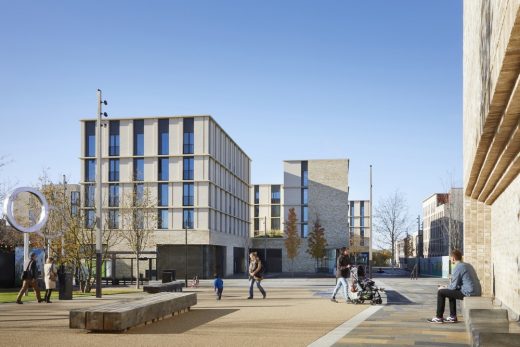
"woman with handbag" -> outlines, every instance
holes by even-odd
[[[51,293],[52,295],[52,290],[56,288],[57,272],[57,270],[54,263],[54,259],[50,256],[47,260],[46,264],[44,266],[45,281],[46,291],[44,301],[47,303],[53,303],[50,301]]]

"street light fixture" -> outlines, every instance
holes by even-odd
[[[188,286],[188,265],[187,267],[188,259],[188,240],[187,242],[188,229],[190,221],[190,215],[188,212],[185,221],[184,219],[185,235],[185,288],[189,287]]]

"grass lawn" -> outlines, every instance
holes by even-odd
[[[0,290],[0,303],[11,303],[15,302],[18,294],[18,289],[6,289],[4,290]],[[111,288],[107,288],[102,291],[103,295],[112,295],[134,293],[138,292],[142,292],[142,290],[137,290],[134,288],[125,288],[121,289]],[[82,297],[95,296],[95,287],[90,293],[83,293],[79,291],[73,291],[73,298],[78,297],[76,298]],[[36,301],[36,296],[33,290],[30,288],[28,295],[23,297],[21,301]],[[51,296],[51,301],[58,300],[59,295],[57,290],[54,290]],[[44,297],[45,290],[41,290],[41,296]]]

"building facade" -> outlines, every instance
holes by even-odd
[[[370,200],[351,200],[349,203],[349,212],[348,216],[349,220],[349,235],[350,239],[349,243],[350,251],[355,254],[358,262],[368,264],[369,250],[369,245],[371,236],[370,213]]]
[[[249,194],[251,160],[211,116],[167,116],[150,118],[124,118],[107,120],[102,128],[102,193],[103,209],[107,219],[103,218],[104,228],[122,229],[121,211],[126,201],[142,200],[145,195],[151,196],[157,213],[157,218],[147,250],[153,258],[156,253],[158,274],[164,269],[176,269],[178,277],[183,277],[185,265],[185,241],[188,245],[188,276],[210,277],[216,272],[226,275],[245,272],[245,254],[248,243],[250,224]],[[81,120],[81,163],[82,207],[87,217],[86,224],[95,223],[96,169],[96,120]],[[123,241],[113,249],[123,253],[130,249]]]
[[[518,317],[520,313],[520,209],[520,118],[520,91],[518,87],[520,75],[520,1],[476,0],[464,2],[463,91],[463,135],[464,211],[464,236],[465,260],[474,265],[481,282],[484,295],[494,296],[496,302],[501,303]]]
[[[251,186],[250,197],[251,195],[251,212],[252,220],[250,234],[251,237],[263,237],[261,236],[279,237],[283,235],[284,222],[283,213],[283,185],[277,184],[260,184]]]
[[[448,256],[451,249],[458,249],[463,251],[463,211],[462,188],[453,188],[447,193],[437,193],[424,200],[422,204],[423,218],[423,253],[424,257]]]

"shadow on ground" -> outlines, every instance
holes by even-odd
[[[392,290],[385,290],[385,291],[387,298],[387,305],[410,305],[415,304],[415,303],[399,293],[399,292]]]

